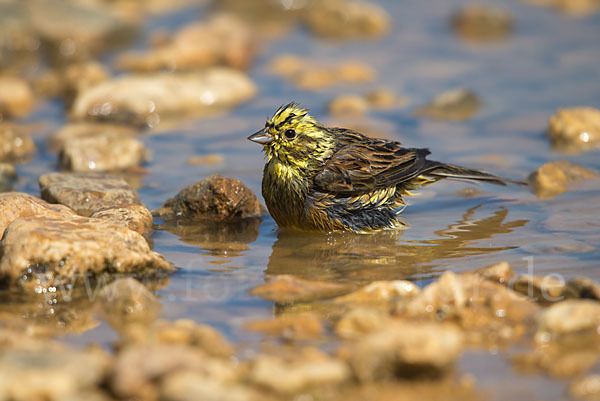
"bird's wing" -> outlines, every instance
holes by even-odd
[[[394,185],[413,179],[425,170],[428,162],[425,158],[430,152],[426,149],[403,148],[400,143],[378,139],[373,139],[357,143],[348,144],[337,151],[325,164],[323,170],[314,177],[315,188],[322,191],[336,193],[343,195],[354,195]]]

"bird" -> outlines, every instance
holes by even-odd
[[[325,127],[305,109],[294,102],[280,107],[266,122],[265,127],[247,138],[263,146],[266,161],[262,181],[262,194],[269,212],[280,228],[305,231],[370,233],[378,231],[406,228],[406,224],[399,216],[406,206],[405,197],[413,194],[410,192],[445,178],[473,180],[502,185],[507,183],[524,184],[523,182],[493,175],[486,172],[426,159],[430,152],[428,148],[408,148],[396,141],[373,138],[350,129]]]

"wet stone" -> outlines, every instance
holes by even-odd
[[[536,337],[537,341],[544,342],[563,337],[569,335],[587,333],[597,335],[600,328],[600,303],[590,300],[564,300],[566,301],[556,303],[540,312],[536,319],[537,330]]]
[[[551,140],[554,148],[568,152],[576,152],[598,148],[600,145],[600,110],[589,107],[577,107],[571,108],[559,109],[550,119],[547,133]]]
[[[567,285],[563,279],[559,279],[553,276],[541,276],[521,275],[510,281],[508,286],[515,291],[525,295],[530,299],[539,303],[545,305],[555,302],[562,301],[567,298],[576,298],[578,294]]]
[[[357,379],[362,382],[386,380],[401,378],[430,377],[438,377],[447,371],[462,351],[463,343],[463,336],[460,330],[452,325],[433,323],[424,323],[404,321],[395,321],[379,330],[365,336],[353,344],[349,357],[349,362]]]
[[[469,272],[480,276],[486,279],[502,284],[507,285],[512,277],[516,274],[515,273],[510,266],[508,262],[503,261],[486,267],[474,270]]]
[[[24,193],[0,193],[0,210],[3,210],[0,214],[0,233],[1,235],[9,224],[20,217],[28,217],[35,216],[55,218],[67,218],[74,217],[75,213],[68,207],[61,205],[56,205],[50,204],[40,199]]]
[[[589,341],[578,337],[577,342],[569,344],[557,343],[545,344],[541,347],[534,348],[532,351],[522,353],[512,356],[511,360],[516,369],[521,372],[532,373],[536,373],[543,372],[553,377],[571,377],[580,375],[588,370],[600,360],[600,349],[597,342]]]
[[[568,281],[567,286],[570,292],[574,293],[576,298],[591,299],[596,300],[600,300],[600,285],[592,280],[588,278],[582,277],[576,277]]]
[[[73,399],[96,399],[92,397],[99,394],[98,388],[104,377],[110,358],[101,351],[79,351],[66,349],[60,350],[46,350],[42,351],[8,350],[0,353],[0,398],[4,400],[24,401],[37,400],[59,401]]]
[[[11,164],[5,163],[0,163],[0,192],[4,192],[10,190],[14,181],[16,180],[17,176],[15,168]]]
[[[97,171],[102,172],[124,169],[135,167],[141,164],[148,158],[148,154],[142,142],[137,139],[130,137],[118,137],[111,135],[102,135],[90,137],[73,139],[65,143],[59,154],[59,162],[62,168],[72,171],[79,172]]]
[[[191,165],[205,165],[210,166],[223,164],[225,160],[225,156],[221,154],[210,154],[203,156],[194,156],[187,159],[187,163]]]
[[[104,219],[119,224],[125,224],[130,229],[144,235],[152,231],[153,227],[153,217],[150,211],[143,205],[131,204],[127,205],[104,208],[94,211],[89,217]]]
[[[600,374],[590,374],[576,379],[569,385],[569,392],[571,396],[578,399],[591,400],[600,400]]]
[[[155,320],[161,309],[159,300],[150,290],[139,281],[132,277],[118,279],[106,285],[102,286],[100,296],[101,301],[100,304],[105,317],[112,326],[118,329],[122,329],[124,325],[137,323],[140,324],[147,324]]]
[[[557,11],[568,16],[577,18],[586,17],[596,13],[600,10],[600,3],[596,0],[523,0],[530,4],[548,6],[553,8]]]
[[[256,46],[256,40],[254,32],[242,19],[229,14],[217,14],[204,23],[195,23],[185,26],[163,44],[144,53],[126,53],[117,60],[117,66],[123,69],[143,72],[167,70],[192,70],[214,65],[224,65],[239,69],[246,68],[254,57]]]
[[[31,110],[34,103],[34,97],[31,88],[24,80],[10,76],[4,76],[0,75],[0,120],[15,117],[25,117]]]
[[[530,174],[529,181],[533,191],[537,197],[542,199],[555,197],[567,191],[569,185],[584,180],[599,177],[597,172],[564,160],[550,162],[543,165]]]
[[[456,89],[444,92],[436,96],[431,103],[418,108],[413,112],[416,116],[432,118],[437,120],[458,121],[464,121],[474,116],[481,107],[483,103],[479,96],[469,90],[463,89]]]
[[[341,284],[318,281],[305,280],[291,275],[279,275],[267,283],[251,290],[250,293],[266,300],[281,303],[307,302],[319,299],[331,298],[336,296],[349,290],[347,286]]]
[[[390,17],[382,8],[374,4],[362,1],[348,0],[332,0],[327,2],[317,1],[312,2],[307,9],[305,17],[305,21],[310,31],[318,36],[342,39],[355,38],[373,38],[382,36],[390,30]]]
[[[407,105],[409,101],[405,96],[399,95],[392,91],[384,88],[378,88],[370,91],[365,94],[365,98],[371,107],[384,110],[389,109],[403,107]]]
[[[154,215],[167,219],[178,218],[224,220],[232,220],[259,217],[263,215],[263,209],[256,195],[239,180],[214,175],[202,181],[184,188],[175,197],[170,199],[160,208],[154,211]]]
[[[512,33],[514,24],[512,15],[507,11],[500,7],[481,4],[470,4],[463,8],[454,15],[451,21],[451,25],[455,32],[460,38],[471,41],[483,42],[487,42],[505,39]]]
[[[161,400],[176,401],[195,401],[199,400],[230,401],[256,401],[264,399],[264,396],[249,387],[234,383],[221,383],[207,378],[204,374],[192,371],[181,371],[168,375],[161,384],[160,393]]]
[[[53,70],[49,71],[38,79],[35,86],[36,90],[42,94],[49,96],[62,96],[68,108],[77,94],[89,88],[107,80],[110,76],[109,71],[100,63],[96,61],[87,61],[70,64],[61,69]]]
[[[9,224],[0,243],[0,280],[6,283],[26,287],[34,286],[51,287],[68,283],[79,283],[86,280],[95,280],[103,274],[127,274],[139,276],[160,276],[172,271],[173,267],[160,255],[152,251],[144,237],[122,225],[100,219],[80,217],[38,217],[20,217]]]
[[[63,149],[65,145],[74,140],[91,137],[113,137],[120,138],[133,136],[138,133],[138,130],[128,126],[109,124],[85,122],[76,122],[72,123],[68,123],[60,128],[57,132],[53,133],[49,140],[50,146],[57,150]]]
[[[405,280],[398,280],[394,281],[376,281],[353,292],[335,298],[332,302],[341,303],[385,303],[402,299],[406,299],[417,295],[420,291],[419,287],[412,282]]]
[[[26,157],[33,153],[36,148],[34,143],[31,138],[15,125],[8,123],[4,123],[0,122],[0,161],[17,161]]]
[[[331,114],[338,115],[348,114],[351,115],[360,115],[365,114],[368,110],[368,104],[366,100],[362,97],[357,95],[340,95],[331,102],[328,107]]]
[[[98,173],[51,173],[40,176],[39,183],[42,198],[51,203],[59,203],[67,206],[84,216],[88,216],[92,213],[101,209],[140,203],[138,194],[121,178]]]
[[[321,335],[324,329],[320,319],[315,313],[300,313],[281,316],[274,319],[254,321],[250,322],[245,325],[246,330],[257,331],[273,336],[281,337],[287,340],[298,340],[316,338]]]
[[[155,126],[163,118],[210,114],[252,98],[256,91],[256,86],[246,75],[239,71],[223,67],[214,67],[196,73],[178,74],[161,73],[142,75],[128,75],[117,77],[83,91],[76,98],[71,109],[71,114],[74,119],[81,120],[87,119],[122,123],[139,126]]]
[[[349,311],[340,317],[335,326],[335,332],[340,338],[347,339],[354,339],[382,328],[390,322],[389,314],[378,309],[359,307]]]

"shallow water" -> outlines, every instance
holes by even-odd
[[[260,147],[246,140],[279,106],[293,100],[311,109],[317,118],[330,122],[325,106],[338,93],[362,93],[373,87],[386,87],[411,98],[408,108],[370,112],[368,118],[336,119],[337,125],[362,125],[412,147],[430,147],[433,159],[480,168],[506,177],[523,178],[542,163],[565,158],[592,169],[600,169],[600,151],[567,156],[551,149],[545,133],[548,118],[559,107],[584,105],[600,108],[600,15],[575,20],[545,9],[510,1],[498,1],[515,16],[516,30],[506,41],[478,45],[458,41],[448,28],[448,18],[462,2],[451,0],[416,2],[387,0],[380,2],[395,20],[391,34],[381,40],[341,42],[318,40],[299,28],[265,45],[249,73],[260,88],[257,98],[222,116],[178,122],[141,138],[153,154],[138,190],[143,202],[153,210],[184,187],[215,173],[240,179],[259,195],[263,161]],[[420,191],[403,213],[408,230],[367,235],[343,234],[302,234],[279,231],[272,218],[232,225],[167,225],[159,221],[152,237],[155,249],[181,270],[171,276],[169,284],[158,291],[166,319],[185,317],[217,327],[249,353],[259,345],[264,336],[243,330],[244,323],[275,314],[274,305],[247,293],[271,275],[290,274],[309,279],[364,284],[374,280],[409,279],[423,286],[447,270],[461,272],[507,259],[516,272],[541,274],[556,273],[566,278],[583,275],[600,281],[600,179],[585,182],[553,200],[539,200],[525,188],[514,186],[475,185],[461,182],[443,181]],[[491,392],[494,398],[563,399],[566,395],[566,384],[540,375],[518,376],[505,359],[494,352],[470,351],[462,357],[458,369],[475,377],[480,388]],[[336,86],[321,92],[302,91],[268,71],[268,61],[284,51],[320,61],[361,60],[376,69],[378,76],[373,83],[353,86]],[[44,138],[64,121],[60,102],[41,103],[27,122],[34,123],[38,154],[28,163],[17,166],[20,177],[15,189],[38,195],[37,175],[56,169],[56,155],[44,150]],[[485,105],[473,119],[459,123],[439,122],[414,117],[410,112],[443,90],[466,86],[481,96]],[[147,36],[156,27],[176,28],[190,19],[201,18],[208,10],[195,7],[146,21]],[[107,346],[117,335],[104,321],[82,334],[68,334],[64,340],[75,345],[99,342]],[[187,164],[188,157],[216,153],[224,155],[223,164],[208,166]],[[480,192],[469,198],[456,191],[474,186]],[[142,48],[148,37],[144,36],[134,45]],[[110,64],[115,54],[108,54],[104,60]]]

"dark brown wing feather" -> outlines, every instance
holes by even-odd
[[[403,148],[400,143],[396,142],[377,139],[369,139],[363,142],[346,145],[336,152],[325,165],[323,170],[314,178],[314,183],[317,189],[328,192],[338,193],[342,195],[353,195],[363,193],[401,183],[413,179],[425,170],[428,162],[425,158],[430,152],[426,149]]]

